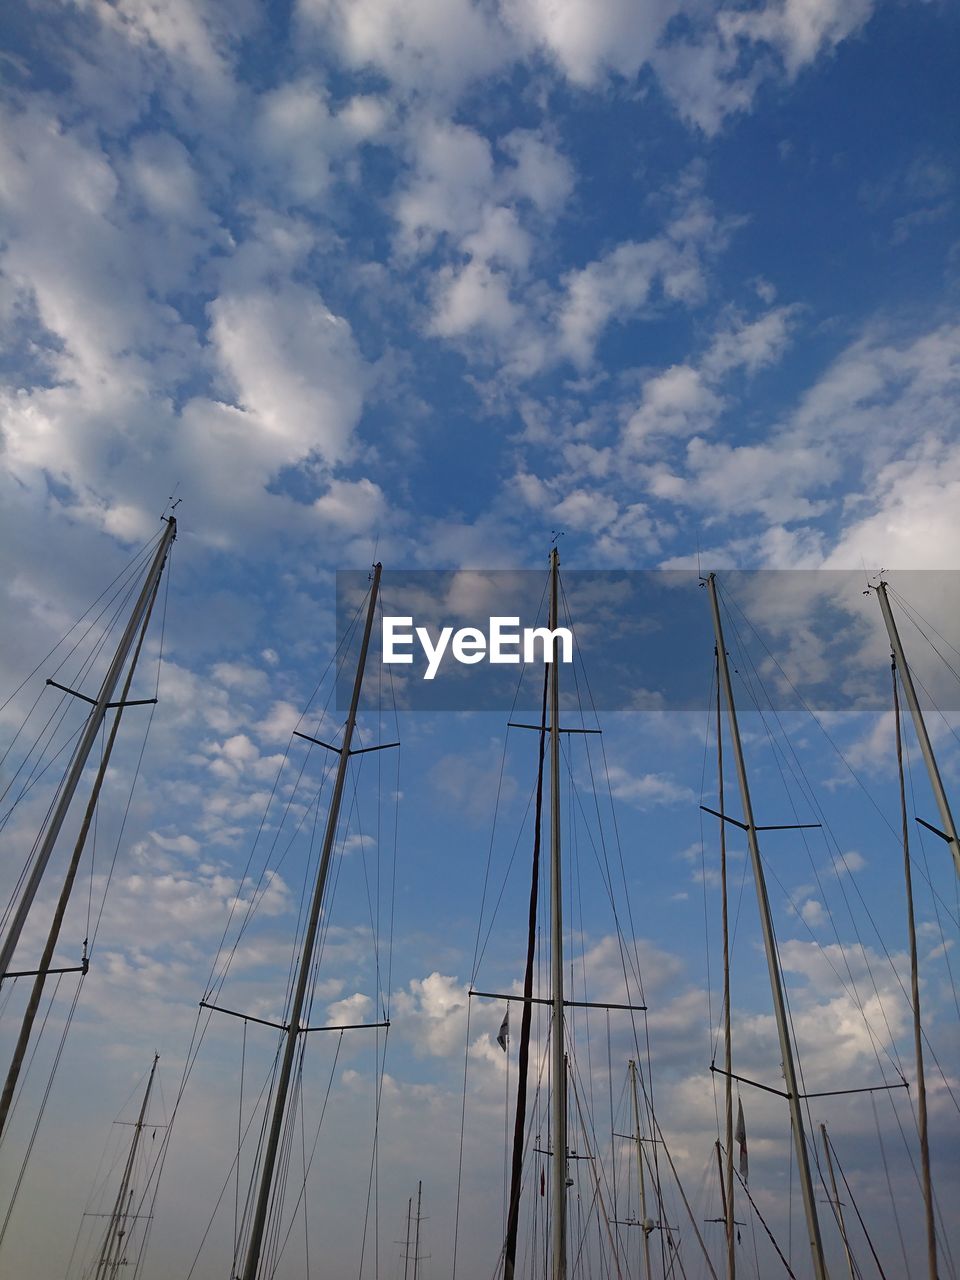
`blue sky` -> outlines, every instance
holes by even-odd
[[[156,1048],[180,1063],[205,975],[289,733],[334,646],[334,571],[380,559],[391,568],[539,568],[556,529],[567,568],[708,567],[954,570],[960,562],[960,369],[956,7],[930,0],[764,0],[738,6],[686,0],[303,0],[289,4],[36,0],[3,13],[0,148],[0,465],[4,691],[12,687],[149,536],[172,492],[181,498],[157,715],[105,919],[103,985],[92,972],[72,1042],[91,1111],[85,1128],[65,1087],[53,1102],[69,1140],[59,1158],[45,1129],[31,1178],[61,1204],[65,1228],[38,1241],[35,1212],[14,1220],[10,1243],[23,1276],[61,1269],[81,1207],[82,1151],[107,1127]],[[449,1265],[464,1003],[503,734],[502,715],[405,715],[393,988],[398,1031],[388,1062],[397,1128],[385,1140],[381,1249],[392,1265],[406,1199],[420,1175],[432,1197],[431,1247],[437,1276]],[[648,987],[660,1003],[662,1104],[688,1177],[699,1180],[715,1132],[708,1056],[699,805],[704,717],[611,717],[606,744]],[[794,727],[849,861],[839,875],[826,845],[783,872],[806,928],[781,892],[775,906],[814,1056],[850,1025],[817,947],[854,947],[853,920],[828,928],[852,881],[903,966],[897,846],[810,725]],[[205,1222],[195,1192],[230,1161],[215,1083],[238,1049],[227,1028],[190,1106],[206,1154],[180,1150],[152,1266],[185,1272]],[[330,956],[329,1003],[375,991],[361,939],[367,909],[359,859],[344,858],[342,949]],[[829,722],[891,821],[897,822],[884,721],[864,716]],[[736,978],[748,1062],[777,1071],[751,915]],[[947,1063],[957,1039],[932,898],[925,901],[933,1039]],[[780,1218],[787,1145],[782,1116],[753,1103],[769,1213]],[[288,949],[303,861],[278,871],[262,920],[264,946]],[[876,1214],[885,1214],[867,1111],[847,1113],[850,1161]],[[358,1046],[336,1080],[344,1134],[363,1125],[372,1057]],[[491,1047],[500,1014],[491,1010],[476,1051],[480,1111],[496,1129],[503,1069]],[[508,857],[529,792],[529,743],[512,741],[502,840]],[[500,1148],[476,1149],[477,1193],[498,1224]],[[609,924],[599,904],[579,940],[603,977]],[[35,799],[4,837],[4,884],[13,884]],[[755,730],[759,787],[774,809],[778,771]],[[855,1075],[876,1066],[866,1041],[853,1032],[841,1065]],[[501,982],[518,975],[519,926],[505,920]],[[716,964],[717,896],[708,831],[706,896]],[[907,1031],[893,978],[887,999],[895,1040]],[[802,668],[804,638],[779,618],[781,638]],[[864,638],[864,656],[886,662],[880,630]],[[328,1193],[366,1179],[362,1157]],[[269,971],[237,995],[268,999]],[[954,1169],[944,1171],[943,1205],[956,1202]],[[356,1266],[355,1240],[342,1240],[341,1266]],[[117,765],[116,796],[130,783],[128,759]],[[197,1274],[224,1274],[215,1249]],[[940,1092],[944,1135],[958,1117]],[[709,689],[711,653],[691,679]],[[424,1108],[437,1122],[421,1151]],[[936,590],[917,605],[939,619]],[[935,872],[948,904],[955,886]]]

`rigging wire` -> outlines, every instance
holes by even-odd
[[[76,1010],[86,972],[85,968],[79,979],[70,1008],[65,1019],[60,1039],[18,1177],[15,1183],[0,1237],[1,1244],[19,1195],[25,1174],[46,1109]],[[156,704],[153,704],[146,726],[114,852],[113,861],[100,904],[98,918],[91,936],[88,931],[89,945],[84,940],[84,956],[87,961],[91,955],[103,912],[133,795],[138,779]],[[22,1072],[10,1111],[11,1117],[15,1112],[60,986],[61,974],[57,978],[47,1011],[36,1034],[26,1073]],[[84,667],[88,669],[109,633],[109,629],[104,633]],[[138,586],[134,580],[127,594],[131,594]],[[114,615],[114,625],[120,611]]]
[[[882,999],[880,998],[879,991],[876,986],[876,982],[871,969],[863,944],[856,926],[856,922],[851,911],[851,920],[853,924],[864,959],[874,985],[875,992],[877,996],[878,1004],[887,1027],[888,1034],[893,1051],[896,1055],[896,1043],[887,1021]],[[900,1129],[901,1134],[911,1167],[913,1167],[914,1175],[919,1181],[919,1177],[910,1147],[906,1140],[906,1136],[903,1132],[902,1126],[899,1119],[899,1115],[893,1098],[891,1096],[890,1103],[895,1118]],[[889,954],[884,946],[881,937],[881,946],[894,973],[895,979],[903,992],[903,984]],[[953,1096],[950,1084],[945,1075],[942,1068],[937,1060],[936,1055],[931,1046],[931,1055],[936,1063],[944,1082],[946,1088],[951,1097]],[[930,886],[932,893],[935,907],[939,921],[939,911],[937,904],[939,900],[939,896],[933,887],[929,874],[929,868],[927,868],[927,874],[925,878]],[[843,884],[841,879],[841,890],[844,894],[844,898],[847,904],[848,913],[850,911],[850,905],[846,898],[845,892],[843,889]],[[899,1062],[899,1057],[897,1054],[897,1067],[901,1078],[903,1074]],[[867,913],[870,918],[875,930],[879,934],[872,917],[868,911]],[[929,1038],[924,1032],[924,1039],[929,1045]],[[872,1098],[871,1100],[875,1110],[876,1105]],[[874,1050],[876,1053],[876,1044],[874,1041]],[[882,1073],[882,1064],[878,1061],[878,1065],[880,1065]],[[842,944],[840,944],[841,953],[843,951]],[[911,789],[912,787],[912,773],[911,775]],[[829,912],[829,904],[827,901],[827,907]],[[871,1039],[875,1039],[874,1038],[871,1032]],[[912,858],[910,862],[915,862]],[[833,928],[836,930],[835,923]],[[769,737],[769,728],[767,731]],[[788,900],[791,900],[788,894]],[[941,933],[942,931],[942,922],[941,924]],[[879,1126],[878,1128],[878,1137],[879,1135]],[[859,895],[859,887],[857,891]],[[808,1107],[808,1115],[809,1113],[809,1105]],[[862,895],[860,895],[861,899],[862,902]],[[777,718],[779,723],[779,716]],[[904,990],[905,999],[906,994]],[[895,1205],[894,1212],[896,1212]],[[754,627],[755,635],[756,632]],[[832,920],[832,912],[831,917]],[[838,942],[839,945],[839,937]],[[911,1104],[912,1107],[912,1099]],[[899,1223],[898,1228],[899,1231]]]
[[[306,1214],[305,1187],[313,1156],[307,1157],[306,1132],[302,1100],[305,1035],[299,1044],[290,1102],[284,1121],[262,1257],[262,1270],[265,1276],[275,1271],[291,1238],[301,1205]],[[310,803],[303,810],[272,873],[267,870],[278,849],[301,788],[312,749],[311,743],[284,802],[272,839],[263,855],[262,865],[243,912],[235,922],[242,895],[237,894],[210,969],[204,997],[205,1001],[222,990],[239,946],[259,908],[273,878],[293,844],[306,819],[311,819],[310,851],[306,860],[308,869],[314,859],[320,798],[331,769],[323,767],[320,785]],[[324,913],[308,984],[303,1023],[308,1025],[317,988],[318,973],[330,927],[330,916],[344,860],[344,853],[356,802],[359,770],[354,770],[353,804],[345,816],[334,849],[335,864],[332,881],[325,896]],[[362,601],[299,719],[298,728],[309,717],[316,721],[316,734],[325,723],[337,680],[332,681],[326,702],[317,710],[314,706],[319,691],[332,668],[341,669],[363,605]],[[379,862],[376,876],[377,906],[373,906],[366,858],[360,859],[364,873],[368,912],[373,925],[378,1003],[382,1007],[389,1001],[384,986],[379,925],[381,896]],[[210,1010],[199,1009],[174,1106],[175,1116],[183,1097],[209,1027]],[[293,742],[292,733],[252,843],[240,884],[251,884],[251,868],[273,807]],[[256,1175],[262,1153],[268,1108],[265,1108],[246,1204],[238,1225],[235,1265],[242,1252],[249,1229]],[[298,1137],[301,1151],[301,1190],[284,1235],[285,1214],[281,1217]],[[382,1093],[387,1038],[377,1035],[377,1091]],[[291,952],[285,1005],[289,1004],[295,960],[301,937],[302,909]],[[394,863],[390,907],[392,921],[395,903],[396,859],[398,824],[394,817]],[[216,1213],[216,1207],[194,1260],[195,1269]],[[265,1086],[272,1093],[277,1067],[277,1058]],[[385,963],[392,965],[392,940]],[[309,1252],[309,1235],[305,1225],[305,1250]],[[319,1135],[319,1125],[312,1146],[314,1152]],[[399,804],[399,786],[393,800]],[[226,1182],[231,1181],[232,1167]]]

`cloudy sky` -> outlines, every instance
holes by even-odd
[[[960,562],[960,370],[956,8],[939,0],[409,0],[31,1],[3,12],[0,150],[1,697],[7,696],[156,530],[172,494],[181,500],[161,656],[158,629],[145,650],[144,697],[159,672],[160,698],[126,827],[118,830],[146,721],[129,722],[105,792],[100,842],[118,858],[92,968],[19,1205],[3,1243],[23,1277],[63,1273],[99,1149],[157,1048],[170,1104],[230,905],[252,901],[244,868],[294,726],[334,651],[334,571],[343,568],[540,568],[555,530],[569,569],[704,567],[953,570]],[[511,740],[492,843],[505,715],[402,714],[403,759],[365,768],[339,861],[344,868],[316,995],[318,1017],[367,1019],[391,1002],[377,1223],[362,1268],[395,1272],[407,1198],[424,1178],[431,1275],[450,1274],[469,979],[488,849],[501,884],[515,840],[528,853],[531,742]],[[832,834],[786,855],[771,893],[809,1076],[861,1082],[910,1049],[890,718],[833,716],[824,727],[791,722],[800,759],[822,788]],[[696,1191],[716,1138],[710,1026],[718,1011],[716,831],[700,829],[705,713],[612,717],[604,740],[627,888],[634,897],[629,940],[641,962],[664,1125]],[[236,1133],[240,1025],[208,1028],[170,1155],[146,1274],[187,1274],[229,1165]],[[312,1044],[303,1086],[316,1124],[328,1078],[335,1100],[311,1178],[312,1248],[333,1216],[352,1224],[329,1243],[345,1275],[358,1270],[369,1165],[374,1032],[340,1051]],[[502,1011],[480,1005],[470,1032],[474,1111],[463,1280],[492,1274],[500,1225],[504,1067],[494,1042]],[[265,889],[233,996],[278,1016],[310,848],[256,847]],[[942,849],[931,847],[918,910],[932,1043],[948,1076],[958,1051],[948,947],[959,909]],[[799,1201],[789,1224],[788,1134],[782,1112],[749,1095],[758,1194],[804,1275]],[[746,908],[734,960],[744,1073],[777,1074],[753,911]],[[826,1111],[890,1257],[900,1258],[869,1102]],[[601,998],[617,1000],[613,924],[602,892],[590,906],[586,824],[581,835],[586,900],[570,947]],[[524,871],[511,870],[486,981],[511,984],[521,975]],[[913,1120],[884,1101],[880,1117],[912,1255],[919,1201],[899,1129]],[[935,1079],[944,1214],[957,1202],[955,1079]],[[38,785],[3,827],[3,888],[9,894],[46,801]],[[771,821],[786,821],[779,754],[750,726]],[[796,670],[822,654],[788,607],[774,621]],[[222,1277],[230,1266],[231,1202],[194,1274]],[[32,1126],[28,1090],[4,1154],[4,1206]],[[870,661],[887,662],[879,620],[859,596],[848,604]],[[392,971],[370,958],[394,904]],[[37,690],[3,709],[4,748]],[[957,779],[948,720],[936,723],[948,778]],[[615,1033],[614,1104],[632,1042]],[[250,1047],[261,1081],[273,1047],[268,1035]],[[913,599],[927,618],[946,597],[934,586]],[[708,694],[713,650],[705,637],[697,688]],[[934,814],[916,758],[917,812]],[[67,927],[66,951],[82,939],[86,906]],[[322,1165],[324,1139],[341,1152],[342,1174]],[[586,786],[587,755],[570,759],[571,777]],[[713,1187],[703,1187],[701,1217],[718,1210]],[[42,910],[23,945],[41,946]]]

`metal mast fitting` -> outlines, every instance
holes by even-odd
[[[960,876],[960,840],[943,784],[902,644],[888,598],[886,582],[880,581],[876,588],[877,596],[890,641],[892,653],[911,715],[938,809],[943,830],[932,829],[949,843],[957,875]]]
[[[171,515],[156,551],[149,571],[74,753],[58,799],[52,813],[46,832],[0,950],[0,979],[8,972],[26,920],[59,835],[88,758],[111,703],[116,686],[135,640],[138,628],[158,585],[168,552],[176,536],[177,523]]]
[[[753,812],[724,640],[715,576],[712,572],[707,579],[715,635],[719,676],[726,705],[748,844],[756,891],[777,1027],[808,1234],[816,1280],[828,1280],[804,1129],[800,1092],[798,1087],[794,1056],[768,897]]]
[[[331,799],[289,1020],[285,1030],[285,1040],[274,1100],[273,1111],[262,1166],[249,1243],[241,1276],[242,1280],[257,1280],[262,1244],[273,1187],[274,1173],[286,1110],[288,1093],[298,1038],[302,1030],[301,1020],[320,920],[329,868],[339,821],[340,810],[349,762],[369,644],[374,620],[382,568],[379,562],[374,567],[365,625],[350,704]]]

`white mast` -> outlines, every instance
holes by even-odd
[[[725,1079],[725,1160],[721,1171],[727,1255],[728,1280],[735,1280],[736,1268],[735,1243],[735,1213],[733,1156],[732,1067],[732,1015],[731,1011],[726,833],[725,817],[721,699],[720,681],[718,677],[717,688],[717,708],[718,801],[721,816],[719,833],[721,869],[724,1027]],[[716,666],[719,674],[719,655]]]
[[[313,953],[320,920],[327,877],[339,820],[340,809],[352,744],[370,638],[374,619],[382,566],[378,562],[374,567],[366,619],[349,710],[345,726],[309,916],[290,1015],[285,1034],[285,1043],[274,1099],[273,1112],[261,1172],[249,1243],[242,1273],[242,1280],[256,1280],[268,1210],[273,1188],[274,1172],[286,1110],[287,1098],[298,1038],[302,1031],[301,1020],[312,964]]]
[[[917,1088],[917,1118],[920,1147],[922,1184],[929,1279],[934,1280],[938,1277],[937,1248],[928,1130],[928,1120],[922,1036],[918,962],[907,806],[906,801],[900,704],[898,695],[896,659],[894,659],[892,673],[900,805],[911,980],[911,999],[913,1022]]]
[[[410,1231],[412,1212],[412,1197],[408,1199],[408,1211],[407,1215],[404,1257],[404,1280],[408,1280],[409,1253],[410,1245]]]
[[[725,646],[714,573],[707,578],[715,634],[719,675],[726,704],[748,843],[757,897],[778,1033],[806,1221],[816,1280],[828,1280],[804,1129],[801,1101],[768,897],[754,819]]]
[[[143,1128],[158,1061],[160,1054],[155,1054],[147,1085],[134,1131],[120,1186],[96,1270],[95,1280],[114,1280],[123,1261],[123,1246],[129,1212],[129,1198],[132,1194],[131,1183],[136,1156]]]
[[[149,571],[74,753],[58,799],[50,819],[46,832],[0,950],[0,979],[8,971],[25,923],[87,761],[111,702],[121,673],[135,639],[138,627],[159,580],[169,548],[176,536],[176,520],[171,515],[156,551]]]
[[[18,1082],[65,915],[71,896],[89,831],[118,734],[124,707],[128,705],[128,697],[159,590],[160,580],[157,576],[140,626],[138,639],[126,675],[112,725],[103,750],[100,763],[84,814],[34,980],[0,1098],[0,1136],[4,1132]],[[86,944],[81,972],[86,973]]]
[[[559,638],[552,640],[552,657],[549,676],[551,794],[551,970],[553,1015],[552,1036],[552,1079],[551,1120],[554,1163],[553,1170],[551,1208],[552,1216],[552,1280],[566,1280],[567,1121],[562,934],[562,897],[560,831],[559,670],[560,661]],[[558,626],[558,581],[559,551],[555,545],[551,552],[549,627],[554,632]]]
[[[636,1063],[632,1058],[629,1062],[629,1070],[631,1079],[638,1174],[640,1210],[644,1267],[644,1280],[652,1280],[648,1222],[647,1216],[644,1165],[636,1071]]]
[[[413,1265],[413,1280],[418,1280],[419,1263],[421,1211],[422,1201],[422,1180],[418,1180],[418,1203],[416,1221],[414,1254]]]
[[[923,758],[925,763],[943,827],[942,835],[950,845],[956,872],[960,877],[960,840],[943,784],[893,614],[889,602],[886,582],[880,581],[877,587],[877,596],[888,634],[896,667],[912,717]]]
[[[853,1260],[848,1241],[842,1205],[839,1197],[828,1136],[825,1123],[821,1123],[821,1131],[825,1156],[832,1189],[835,1207],[846,1259],[849,1276],[849,1280],[856,1280]]]

